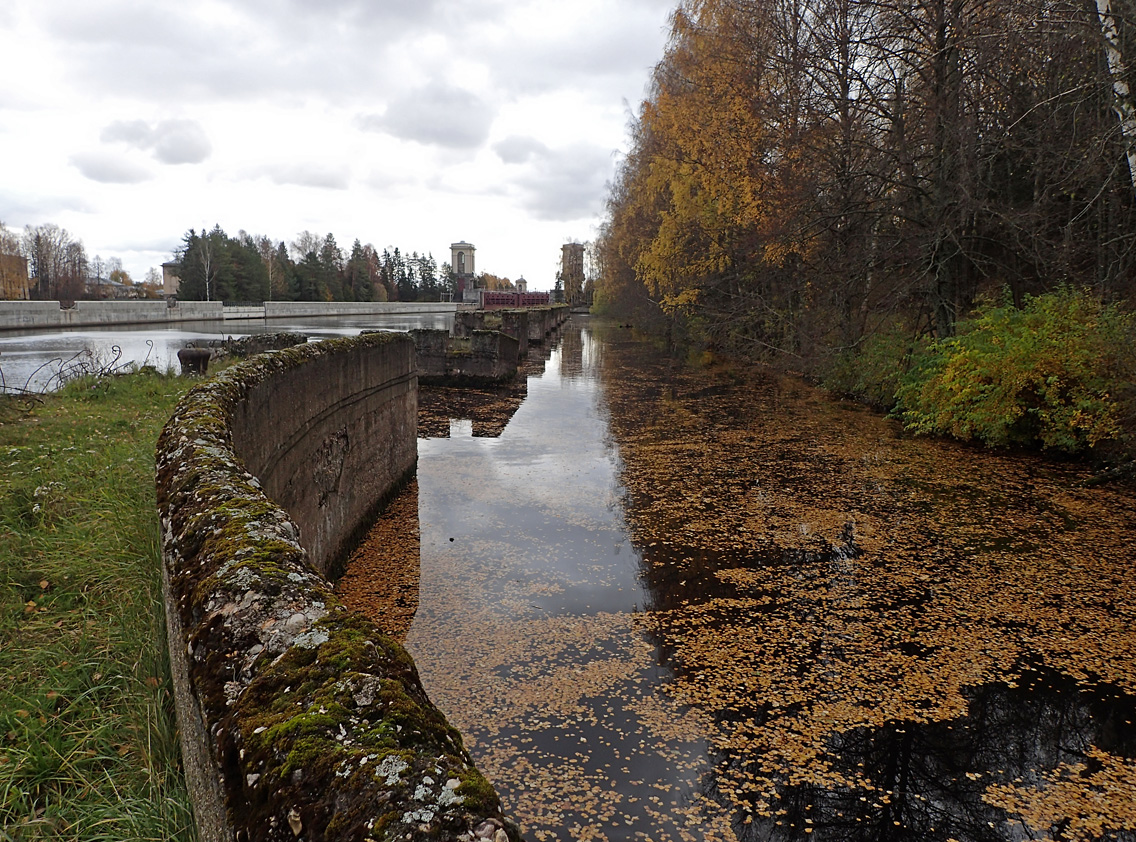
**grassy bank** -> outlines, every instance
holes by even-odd
[[[157,434],[189,383],[174,377],[144,373],[71,384],[61,393],[32,400],[0,396],[0,662],[0,840],[157,840],[194,838],[191,812],[180,765],[161,602],[158,525],[154,500],[153,455]]]

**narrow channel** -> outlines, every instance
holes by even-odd
[[[399,582],[401,629],[431,697],[465,736],[466,745],[530,840],[1008,840],[1050,838],[1133,840],[1136,823],[1136,604],[1131,548],[1136,502],[1131,488],[1084,488],[1087,470],[1025,453],[993,454],[907,436],[893,422],[795,381],[729,368],[685,368],[632,338],[629,331],[577,317],[517,390],[464,398],[423,394],[417,482],[371,540],[405,553],[418,578]],[[362,564],[343,578],[361,605],[368,602]]]

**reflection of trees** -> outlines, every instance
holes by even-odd
[[[1124,757],[1136,754],[1136,731],[1126,724],[1133,716],[1132,699],[1105,691],[1086,693],[1073,682],[1052,671],[1038,671],[1016,688],[1000,682],[979,688],[968,696],[969,714],[965,719],[933,723],[893,723],[878,729],[858,729],[831,737],[827,747],[843,775],[870,780],[875,789],[792,786],[781,789],[776,815],[734,826],[741,840],[891,840],[901,842],[930,839],[1001,840],[1021,834],[1022,828],[1007,824],[1007,814],[982,800],[991,783],[1007,781],[1037,781],[1040,771],[1053,769],[1062,763],[1082,761],[1091,745]],[[716,768],[744,772],[749,758],[724,752],[716,758]]]
[[[561,330],[559,374],[563,379],[575,379],[583,377],[595,377],[600,365],[603,345],[589,327],[583,327],[579,324],[578,319],[574,318],[565,324]]]
[[[741,839],[879,840],[1024,838],[1047,831],[1058,839],[1062,829],[1014,825],[990,787],[1000,783],[1031,791],[1046,788],[1045,775],[1080,763],[1096,774],[1091,746],[1122,760],[1136,755],[1136,698],[1060,677],[1088,673],[1122,688],[1133,686],[1129,648],[1131,570],[1123,534],[1131,534],[1132,498],[1068,494],[1064,468],[1050,468],[1027,456],[1004,458],[895,438],[884,422],[828,404],[804,386],[770,384],[719,373],[686,371],[612,335],[600,372],[612,434],[622,460],[628,530],[641,555],[648,611],[640,620],[675,673],[674,699],[712,717],[713,771],[702,780],[706,791],[735,812],[735,831]],[[1054,814],[1083,816],[1071,801]],[[1104,829],[1126,827],[1123,816]]]
[[[472,421],[474,437],[496,438],[501,435],[527,395],[527,378],[519,374],[512,382],[495,386],[479,387],[444,387],[424,386],[419,389],[418,434],[419,438],[449,438],[451,419]]]

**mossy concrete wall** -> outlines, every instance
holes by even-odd
[[[164,580],[171,659],[185,762],[201,840],[518,840],[519,832],[502,817],[496,793],[473,766],[458,734],[426,697],[411,658],[373,624],[344,610],[324,573],[380,500],[414,470],[417,393],[413,342],[407,335],[383,333],[300,346],[251,358],[190,391],[162,432],[157,449],[157,496],[162,528]]]
[[[545,307],[529,308],[529,337],[530,343],[541,344],[555,330],[561,326],[571,315],[570,309],[567,305],[558,304]]]
[[[528,356],[529,342],[529,309],[495,309],[493,310],[476,310],[458,311],[455,315],[453,334],[459,337],[469,337],[477,330],[496,330],[517,340],[518,344],[518,356],[522,359]]]
[[[429,329],[415,329],[410,331],[416,347],[419,381],[431,384],[470,384],[502,382],[513,378],[517,372],[519,361],[519,344],[517,339],[495,330],[471,330],[466,336],[454,336],[443,330]]]

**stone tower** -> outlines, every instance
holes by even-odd
[[[561,278],[563,282],[565,301],[571,305],[584,303],[584,258],[585,246],[581,243],[567,243],[562,246],[562,257]]]
[[[460,278],[467,276],[475,276],[475,247],[471,244],[463,241],[451,244],[451,266],[454,273]]]

